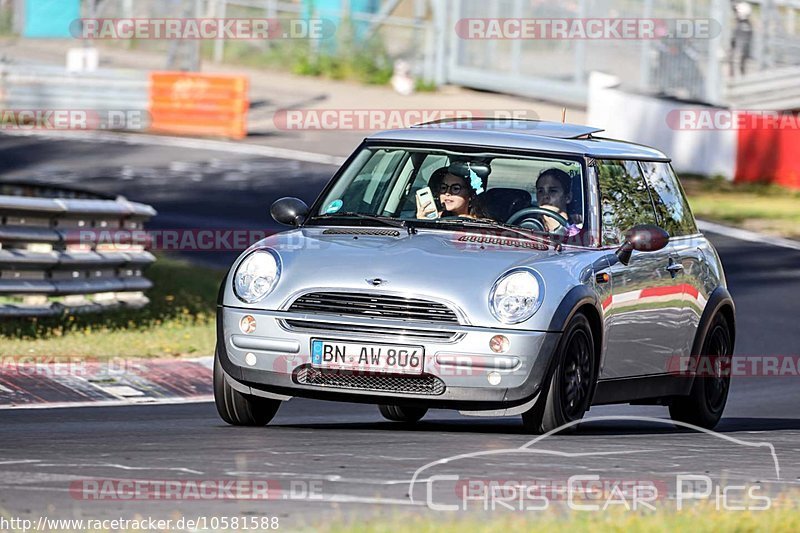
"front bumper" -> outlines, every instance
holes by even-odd
[[[557,332],[537,332],[468,326],[447,325],[446,329],[455,333],[451,339],[419,339],[395,335],[385,336],[347,331],[347,323],[353,321],[339,317],[313,317],[314,322],[336,323],[340,326],[338,331],[292,328],[285,321],[298,318],[298,314],[278,311],[258,311],[219,306],[217,316],[217,355],[229,381],[238,389],[284,396],[368,403],[385,403],[469,410],[488,410],[508,408],[524,404],[537,396],[561,335]],[[425,347],[424,371],[421,377],[401,376],[357,379],[340,371],[335,379],[323,382],[308,380],[309,375],[317,374],[310,365],[310,345],[313,338],[374,343],[416,345]],[[496,354],[489,349],[489,340],[496,334],[504,334],[511,341],[508,353]],[[256,318],[256,330],[247,336],[239,330],[240,318],[248,314]],[[385,325],[397,326],[397,322],[370,320],[370,327]]]

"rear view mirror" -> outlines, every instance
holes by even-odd
[[[270,214],[275,221],[281,224],[293,226],[298,226],[304,222],[308,214],[308,206],[300,199],[292,197],[284,197],[274,202],[271,207]]]
[[[669,242],[669,234],[661,228],[655,225],[646,224],[635,226],[626,232],[625,237],[625,243],[615,252],[620,262],[627,266],[631,260],[632,251],[647,252],[657,251],[666,247]]]

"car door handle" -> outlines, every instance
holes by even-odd
[[[681,263],[671,262],[667,268],[667,271],[674,275],[675,275],[683,271],[684,269],[683,265]]]

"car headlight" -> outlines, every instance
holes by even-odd
[[[522,322],[530,318],[538,309],[542,302],[544,291],[544,284],[540,276],[532,270],[526,269],[515,269],[506,273],[496,281],[490,294],[489,302],[492,313],[499,321],[509,324],[514,324]]]
[[[238,298],[247,303],[256,303],[269,294],[276,284],[280,276],[281,271],[280,260],[276,252],[268,249],[261,249],[253,252],[241,262],[234,273],[233,284],[234,292]]]

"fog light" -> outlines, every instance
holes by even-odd
[[[254,353],[248,352],[245,356],[245,361],[249,366],[253,366],[257,363],[257,359]]]
[[[497,335],[492,337],[489,344],[492,351],[496,353],[503,353],[507,352],[510,346],[510,342],[508,338],[502,335]]]
[[[242,332],[246,334],[252,334],[256,329],[256,319],[251,315],[245,315],[240,321],[239,325]]]
[[[488,381],[491,385],[499,385],[501,381],[501,375],[497,372],[490,372],[487,377]]]

